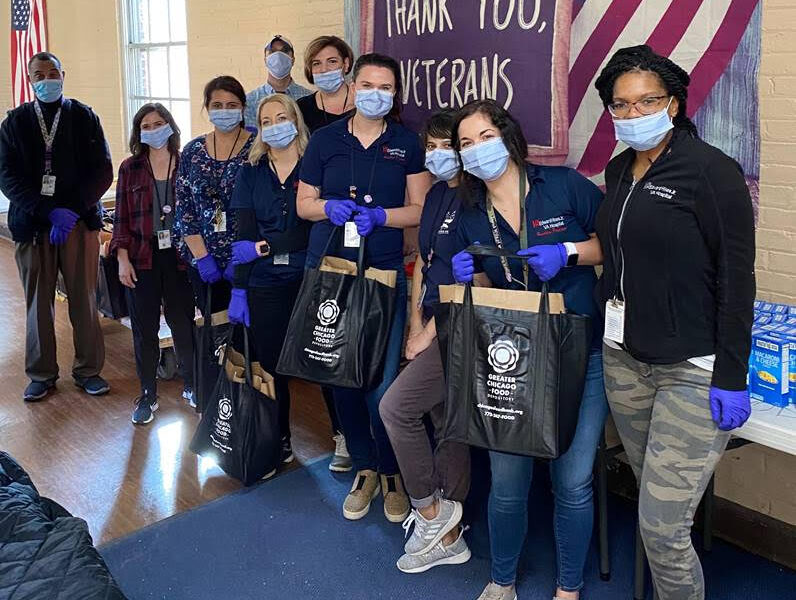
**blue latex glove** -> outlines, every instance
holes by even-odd
[[[60,245],[64,244],[67,240],[71,230],[56,226],[52,226],[49,237],[50,243],[54,245]]]
[[[375,228],[383,226],[386,222],[386,211],[381,207],[377,207],[372,208],[364,207],[358,207],[358,213],[354,217],[354,221],[357,227],[358,234],[364,237],[373,232]]]
[[[556,276],[561,269],[567,264],[567,255],[566,250],[563,244],[560,243],[552,245],[539,245],[518,251],[518,255],[528,256],[527,262],[539,279],[544,282],[548,281]]]
[[[218,282],[222,277],[222,273],[215,260],[212,255],[209,253],[196,261],[196,266],[203,282],[210,284]]]
[[[49,213],[48,217],[53,226],[64,229],[69,233],[74,227],[79,217],[79,215],[73,211],[65,208],[56,208]]]
[[[228,310],[228,318],[231,323],[242,324],[250,328],[250,314],[247,297],[247,291],[244,289],[234,288],[231,292],[231,298]]]
[[[347,199],[327,199],[323,208],[325,213],[334,226],[340,226],[350,219],[357,206],[353,200]]]
[[[235,270],[236,266],[231,260],[227,265],[223,272],[223,278],[230,283],[234,283]]]
[[[244,265],[252,262],[260,257],[260,256],[256,248],[256,243],[252,241],[237,241],[232,243],[232,264],[236,265]]]
[[[717,424],[718,428],[723,431],[729,431],[738,427],[744,424],[750,416],[751,410],[750,399],[748,390],[730,391],[711,386],[709,393],[710,408],[713,421]]]
[[[67,239],[80,216],[73,211],[65,208],[56,208],[49,213],[48,217],[52,225],[49,237],[51,243],[55,245],[60,245],[66,242]]]
[[[472,255],[463,250],[452,256],[452,271],[455,282],[462,283],[472,282],[474,271],[474,260]]]

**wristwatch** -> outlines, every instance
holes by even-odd
[[[266,257],[270,254],[271,250],[270,245],[267,240],[262,240],[257,247],[258,252],[261,257]]]
[[[578,264],[579,256],[575,244],[571,242],[563,242],[567,255],[567,261],[566,266],[575,266]]]

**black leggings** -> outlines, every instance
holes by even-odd
[[[301,280],[267,287],[252,287],[248,289],[248,299],[251,323],[250,329],[253,354],[252,360],[257,360],[265,370],[273,376],[276,390],[276,398],[279,408],[280,434],[283,439],[290,439],[290,405],[289,378],[276,373],[276,367],[285,338],[292,310],[301,284]]]

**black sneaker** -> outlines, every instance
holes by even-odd
[[[56,378],[44,381],[31,381],[30,383],[26,388],[23,395],[23,400],[27,402],[34,402],[43,399],[50,391],[55,388]]]
[[[93,377],[81,378],[74,378],[75,384],[90,395],[95,396],[103,395],[109,392],[110,388],[109,384],[101,377],[98,375]]]
[[[156,396],[154,397],[146,392],[135,400],[136,407],[132,416],[132,421],[134,424],[141,425],[150,423],[154,418],[154,413],[159,407]]]
[[[294,455],[292,449],[291,442],[289,438],[282,438],[282,444],[281,459],[282,463],[287,464],[294,460]]]

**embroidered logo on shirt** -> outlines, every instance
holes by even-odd
[[[536,231],[537,238],[538,237],[544,236],[566,231],[567,227],[565,223],[564,216],[557,216],[542,220],[536,219],[532,220],[532,225]]]
[[[456,215],[456,210],[452,210],[447,212],[443,221],[438,231],[438,235],[448,235],[450,232],[450,226],[455,219]]]
[[[400,148],[391,148],[385,144],[382,148],[382,151],[385,159],[390,160],[397,160],[404,161],[406,158],[406,149]]]
[[[646,182],[643,189],[653,195],[670,200],[672,200],[676,194],[676,190],[662,186],[655,185],[650,182]]]

